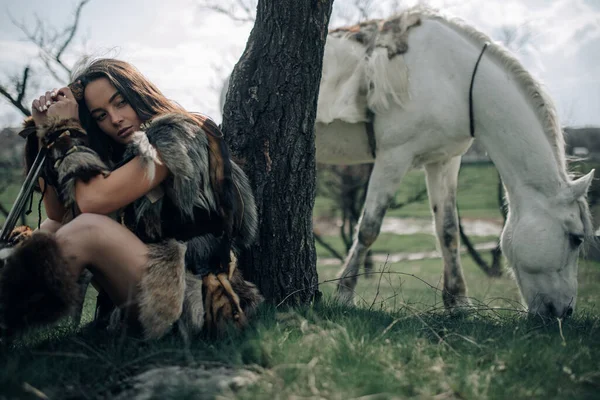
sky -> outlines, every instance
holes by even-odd
[[[251,22],[241,23],[202,7],[203,0],[91,0],[83,9],[78,34],[64,60],[71,66],[83,54],[116,57],[132,63],[169,97],[191,111],[203,112],[220,122],[221,117],[218,104],[219,92],[223,81],[243,51],[252,26]],[[542,82],[556,103],[562,124],[572,126],[600,126],[600,0],[437,0],[429,0],[429,4],[468,22],[497,40],[503,39],[503,28],[508,27],[520,37],[529,37],[524,43],[514,42],[511,48],[524,65]],[[63,29],[70,24],[77,0],[0,0],[0,83],[6,85],[14,74],[20,75],[27,64],[31,65],[35,74],[32,81],[36,86],[27,93],[28,106],[35,97],[61,84],[46,74],[38,61],[38,50],[12,21],[35,27],[36,15],[50,26]],[[330,28],[357,22],[359,17],[356,8],[349,6],[350,0],[336,0]],[[369,13],[370,17],[386,17],[400,3],[407,6],[414,5],[419,0],[363,0],[372,6]],[[0,126],[17,125],[23,116],[3,97],[0,101]],[[220,5],[227,5],[232,0],[220,0]]]

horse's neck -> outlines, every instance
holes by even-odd
[[[564,150],[554,144],[555,139],[545,132],[540,116],[537,114],[534,100],[518,81],[517,77],[506,69],[502,62],[494,54],[489,54],[481,63],[475,78],[473,98],[475,129],[475,137],[481,141],[500,173],[509,193],[512,192],[514,198],[517,192],[527,192],[531,190],[545,196],[554,196],[565,183],[567,175],[564,164]]]
[[[535,191],[548,196],[555,195],[567,179],[564,165],[564,156],[556,156],[557,151],[552,144],[537,113],[531,95],[522,87],[516,74],[508,69],[492,47],[487,49],[481,61],[474,80],[473,100],[475,128],[475,136],[484,146],[498,169],[507,188],[513,195],[522,192]],[[429,92],[440,91],[440,95],[433,99],[427,98],[429,110],[446,115],[448,119],[442,126],[463,131],[468,125],[468,92],[474,66],[483,46],[480,40],[473,39],[463,30],[443,21],[429,20],[422,22],[422,27],[414,29],[409,38],[409,51],[406,55],[414,83],[425,87]],[[447,122],[462,116],[464,123],[455,126]],[[440,76],[448,78],[440,82]],[[430,82],[436,82],[435,86],[431,86]]]
[[[565,181],[565,175],[562,157],[557,156],[553,147],[527,94],[522,91],[512,79],[506,80],[506,72],[494,67],[489,62],[488,70],[477,76],[474,106],[474,118],[476,122],[475,136],[481,141],[499,171],[512,198],[516,198],[518,193],[529,192],[527,188],[546,196],[556,195]]]
[[[479,137],[499,172],[512,202],[519,200],[527,201],[527,199],[538,194],[544,197],[553,197],[557,195],[564,184],[564,180],[559,173],[557,165],[549,146],[542,146],[530,139],[533,135],[522,132],[514,133],[498,130],[494,132],[485,132]]]

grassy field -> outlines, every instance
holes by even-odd
[[[324,302],[290,310],[264,306],[250,329],[241,334],[232,334],[219,341],[196,339],[190,344],[174,335],[158,342],[146,343],[130,337],[108,335],[84,328],[74,334],[66,328],[42,331],[0,352],[0,391],[8,398],[39,398],[41,392],[49,398],[111,398],[119,393],[127,399],[141,394],[143,389],[132,382],[132,377],[150,369],[178,366],[178,374],[163,369],[155,380],[154,396],[141,398],[182,399],[202,398],[279,399],[321,398],[330,399],[410,399],[594,399],[600,389],[600,322],[596,306],[599,296],[600,264],[581,262],[581,290],[576,316],[560,327],[557,322],[528,319],[515,309],[518,298],[514,282],[510,278],[486,279],[469,261],[465,262],[465,272],[475,307],[472,313],[451,316],[442,309],[438,290],[440,274],[439,259],[390,265],[384,273],[359,281],[358,292],[361,300],[356,308],[343,307],[331,301],[332,283],[323,283]],[[191,372],[199,369],[217,374],[224,369],[239,372],[237,383],[219,389],[197,382]],[[320,281],[333,277],[336,268],[320,266]]]
[[[495,167],[490,164],[466,164],[461,167],[459,177],[457,202],[462,218],[502,219],[498,207],[497,194],[498,176]],[[423,170],[413,170],[406,175],[396,195],[397,202],[403,202],[410,196],[425,188],[425,179]],[[426,197],[423,201],[410,204],[397,210],[390,209],[385,216],[406,217],[420,217],[427,218],[432,217],[428,201]],[[336,206],[331,200],[324,198],[317,198],[314,211],[315,215],[330,215],[336,213]]]
[[[500,278],[487,278],[467,256],[463,254],[463,264],[473,310],[456,316],[443,310],[440,290],[442,273],[441,260],[437,258],[395,263],[376,262],[374,274],[360,278],[356,289],[357,307],[347,307],[334,303],[333,296],[339,265],[318,264],[323,301],[298,308],[262,307],[251,327],[241,334],[232,332],[218,341],[201,338],[188,342],[176,334],[157,342],[147,343],[133,337],[96,331],[86,324],[92,320],[95,293],[91,289],[87,296],[83,324],[76,331],[66,325],[34,332],[10,345],[0,346],[0,398],[63,399],[97,398],[184,399],[475,399],[594,399],[600,397],[600,263],[580,260],[578,304],[574,317],[561,324],[557,321],[527,318],[521,310],[517,287],[509,273]],[[492,166],[463,167],[458,201],[463,218],[499,219],[496,197],[497,176]],[[381,255],[399,252],[425,252],[435,250],[435,238],[430,234],[398,235],[385,233],[373,246],[374,252]],[[427,202],[392,211],[387,215],[430,218]],[[407,177],[406,192],[398,192],[399,200],[424,181],[422,173],[416,170]],[[317,199],[316,215],[331,215],[330,205],[325,199]],[[340,252],[344,253],[342,241],[334,236],[325,238]],[[320,260],[330,256],[326,249],[316,246]],[[477,243],[493,241],[495,237],[471,237]]]
[[[518,309],[519,297],[514,281],[508,277],[489,279],[468,259],[464,260],[465,274],[474,307],[472,313],[453,315],[443,311],[440,294],[441,270],[439,259],[376,265],[377,274],[359,280],[357,288],[358,307],[342,307],[331,300],[336,266],[318,266],[324,301],[309,306],[289,309],[264,306],[246,333],[229,335],[218,342],[198,337],[191,344],[174,335],[157,342],[146,343],[135,338],[98,332],[85,326],[74,332],[65,326],[33,333],[11,346],[0,349],[0,398],[40,398],[42,393],[49,398],[111,398],[119,393],[126,398],[188,399],[197,398],[274,399],[322,398],[329,399],[365,398],[370,399],[434,398],[439,399],[594,399],[600,389],[600,320],[597,306],[600,295],[600,264],[587,261],[580,262],[580,291],[576,315],[561,326],[556,322],[526,318]],[[199,369],[216,376],[224,370],[239,374],[237,380],[220,388],[199,383],[193,372]],[[142,397],[144,390],[133,378],[143,372],[166,367],[177,368],[178,373],[162,369],[154,381],[154,397]],[[86,304],[85,323],[91,319],[94,295],[90,291]]]

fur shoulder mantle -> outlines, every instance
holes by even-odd
[[[199,208],[209,213],[221,214],[225,219],[230,218],[235,227],[231,233],[235,242],[235,236],[239,236],[238,245],[247,245],[254,237],[257,221],[254,199],[247,177],[239,167],[229,159],[228,151],[215,152],[209,140],[222,142],[221,138],[208,137],[212,134],[192,118],[184,114],[171,113],[159,116],[141,126],[143,130],[134,133],[133,141],[128,145],[125,157],[139,156],[146,168],[148,176],[152,177],[155,172],[155,163],[162,163],[168,168],[171,174],[161,186],[162,190],[180,211],[182,218],[194,220],[194,209]],[[145,218],[146,233],[151,237],[161,238],[160,225],[161,193],[156,194],[151,192],[134,203],[136,221]],[[221,177],[229,175],[229,184],[214,183],[214,168],[222,168],[215,175]]]

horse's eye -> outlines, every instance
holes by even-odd
[[[572,247],[575,248],[579,247],[583,242],[584,240],[584,236],[580,234],[569,234],[569,240]]]

